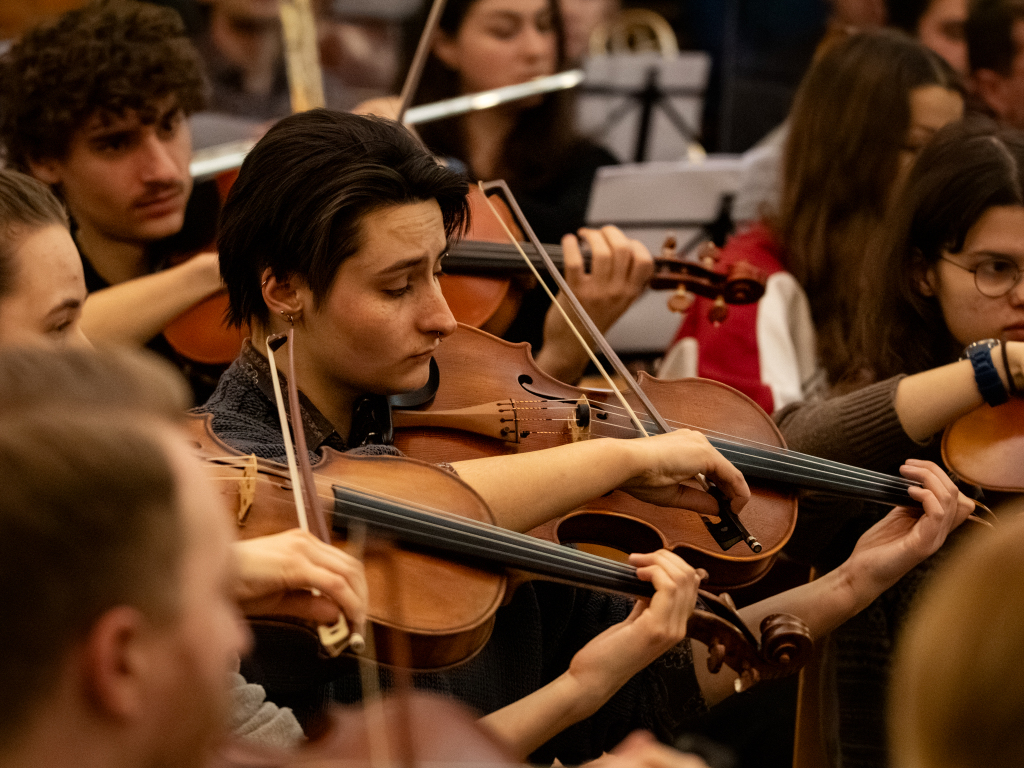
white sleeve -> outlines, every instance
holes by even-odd
[[[775,409],[805,399],[820,377],[816,354],[816,338],[808,300],[802,288],[793,275],[787,272],[776,272],[768,278],[765,293],[758,305],[756,331],[761,381],[771,390]]]

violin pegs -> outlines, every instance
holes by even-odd
[[[716,327],[720,326],[727,318],[729,311],[723,295],[719,295],[715,300],[714,305],[708,312],[708,320]]]
[[[760,681],[760,675],[757,670],[748,664],[744,664],[744,668],[734,683],[735,692],[740,693],[749,689],[755,685]]]
[[[677,240],[675,234],[670,232],[666,236],[661,249],[661,257],[666,258],[675,258],[677,251]]]
[[[691,308],[695,300],[695,295],[689,292],[681,282],[677,287],[676,291],[668,300],[667,305],[670,311],[680,313],[685,313]]]
[[[720,252],[718,247],[711,241],[707,241],[701,246],[697,255],[697,259],[700,265],[709,270],[713,270],[715,265],[720,260]]]

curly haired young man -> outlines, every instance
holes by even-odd
[[[214,254],[203,254],[173,268],[157,272],[182,227],[193,183],[190,175],[191,137],[186,117],[204,107],[205,87],[202,65],[177,14],[168,9],[135,2],[99,0],[26,32],[0,60],[0,137],[8,164],[51,185],[69,207],[75,239],[83,258],[87,289],[95,293],[83,314],[82,327],[88,338],[141,345],[153,340],[171,319],[221,286]],[[161,336],[150,346],[171,357]]]

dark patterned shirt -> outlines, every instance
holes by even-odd
[[[214,392],[203,406],[196,408],[195,412],[213,414],[212,428],[221,439],[241,452],[283,463],[286,459],[269,362],[247,339],[238,357],[222,376]],[[326,446],[342,452],[351,450],[361,454],[401,456],[400,451],[389,444],[391,433],[390,409],[384,396],[367,395],[357,401],[353,413],[352,429],[347,440],[338,433],[326,416],[300,391],[299,395],[301,416],[311,460],[314,464],[321,458],[318,449]],[[279,371],[282,393],[286,393],[287,377]],[[285,408],[290,421],[293,417],[285,394]]]
[[[487,714],[525,697],[565,672],[573,655],[597,634],[628,617],[634,601],[544,581],[520,585],[511,602],[498,610],[490,640],[475,658],[444,672],[414,674],[415,686],[451,696]],[[532,762],[549,763],[556,757],[566,764],[581,763],[609,750],[636,728],[648,729],[670,744],[706,709],[695,675],[688,641],[682,643],[630,680],[596,714],[561,733],[532,756]],[[267,360],[247,342],[240,356],[225,373],[211,399],[196,411],[213,415],[212,427],[218,436],[239,450],[283,462],[284,450]],[[257,632],[255,654],[242,668],[246,679],[264,685],[270,701],[293,708],[301,720],[306,720],[331,698],[345,703],[360,700],[361,686],[356,668],[340,670],[330,682],[318,679],[313,667],[301,665],[294,646],[279,636]],[[378,443],[390,432],[390,416],[385,399],[370,397],[354,415],[354,432],[366,436],[354,442],[356,452],[401,454],[395,447]],[[307,398],[299,396],[310,452],[324,445],[344,451],[349,445]],[[380,686],[386,690],[395,684],[391,670],[380,669]]]

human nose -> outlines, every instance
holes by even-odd
[[[143,181],[153,182],[177,181],[181,175],[181,170],[172,143],[163,139],[154,131],[147,135],[143,143],[140,161],[140,174]]]
[[[1016,282],[1009,292],[1008,295],[1010,302],[1015,306],[1024,307],[1024,273],[1019,273]]]
[[[450,309],[438,282],[435,282],[430,293],[430,302],[424,313],[423,320],[423,331],[430,335],[437,335],[442,338],[451,335],[457,328],[457,323]]]
[[[551,54],[553,45],[552,40],[552,35],[533,24],[528,24],[524,26],[522,37],[522,50],[525,56],[533,60],[544,58]]]

